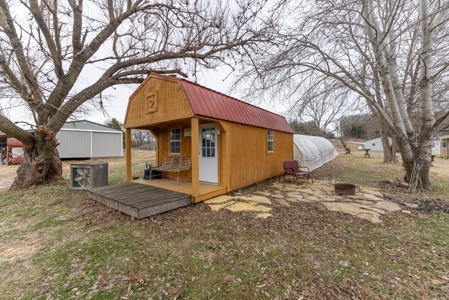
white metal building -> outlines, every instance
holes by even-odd
[[[56,136],[60,144],[58,147],[60,158],[88,158],[111,157],[116,157],[123,156],[123,131],[85,120],[78,121],[66,122]]]
[[[370,150],[375,152],[378,151],[383,151],[383,147],[382,142],[380,137],[378,138],[377,138],[365,141],[364,148],[365,149],[370,149]],[[388,136],[389,144],[392,145],[392,139],[389,137]]]

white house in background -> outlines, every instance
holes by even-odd
[[[436,138],[432,141],[432,150],[431,154],[434,155],[440,155],[441,149],[440,150],[441,144],[441,140]]]
[[[449,135],[443,135],[445,136],[440,136],[440,150],[439,155],[442,157],[448,158],[449,156],[448,147],[449,139]],[[433,152],[432,153],[433,155]]]
[[[81,120],[77,121],[66,122],[56,136],[60,144],[57,148],[59,152],[60,158],[64,159],[85,158],[118,157],[123,156],[123,131],[85,120]]]
[[[370,150],[375,152],[378,151],[383,151],[383,147],[382,142],[380,137],[378,138],[377,138],[365,141],[364,148],[365,149],[370,149]],[[389,136],[388,138],[390,146],[392,145],[392,140]]]

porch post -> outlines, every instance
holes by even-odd
[[[192,178],[191,180],[192,184],[192,198],[199,196],[199,140],[199,120],[196,116],[191,119],[191,135],[192,167]]]
[[[125,156],[126,154],[126,181],[128,182],[132,180],[132,175],[131,156],[131,130],[130,128],[126,128],[126,141],[125,145],[126,149]]]

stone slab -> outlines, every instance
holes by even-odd
[[[234,196],[223,195],[205,201],[203,202],[209,205],[210,204],[219,204],[228,202],[234,199],[236,197]]]
[[[311,189],[303,188],[305,189],[298,189],[299,192],[311,195],[313,195],[316,193]]]
[[[384,195],[377,190],[362,188],[360,190],[361,193],[366,194],[370,194],[375,196],[380,197],[382,198],[383,196]]]
[[[351,203],[328,202],[327,202],[321,202],[322,204],[326,206],[328,210],[332,211],[348,213],[348,214],[355,215],[360,214],[361,212],[359,208]]]
[[[275,201],[281,205],[286,207],[290,207],[291,206],[286,200],[282,199],[275,199]]]
[[[210,207],[212,211],[218,211],[223,208],[227,207],[236,203],[238,202],[235,201],[229,201],[229,202],[218,204],[209,204],[209,208]]]
[[[305,202],[312,203],[317,201],[310,200],[303,198],[297,198],[296,200],[300,202]]]
[[[281,191],[286,192],[291,192],[296,191],[296,188],[286,186],[282,188]]]
[[[272,186],[273,187],[279,189],[281,189],[285,186],[283,184],[279,183],[275,182],[277,183],[273,183]]]
[[[368,210],[372,212],[375,212],[379,214],[385,214],[385,211],[382,210],[378,208],[373,207],[373,205],[366,205],[354,203],[354,205],[355,205],[362,209]]]
[[[298,202],[303,199],[299,197],[288,197],[284,199],[287,201],[296,203]]]
[[[373,202],[365,200],[355,200],[355,202],[365,205],[369,205],[373,204]]]
[[[375,224],[382,223],[382,222],[378,216],[371,214],[367,214],[361,213],[356,216],[362,219],[366,219],[364,220],[370,221],[370,222]]]
[[[374,195],[368,194],[363,194],[363,198],[367,200],[376,201],[384,201],[384,199],[380,197]]]
[[[270,205],[271,203],[271,202],[268,198],[261,196],[243,196],[241,197],[237,197],[236,200],[238,199],[239,200],[250,202],[258,204],[266,204]]]
[[[291,192],[293,193],[289,193],[284,196],[288,197],[293,198],[299,197],[302,197],[302,194],[299,192]]]
[[[382,201],[375,204],[374,203],[374,207],[389,211],[397,211],[401,210],[400,206],[397,204],[392,202],[386,201]]]
[[[239,202],[237,202],[233,204],[225,207],[224,208],[229,210],[233,212],[252,211],[255,211],[267,213],[271,211],[271,208],[264,206],[258,205],[254,205],[247,203]]]

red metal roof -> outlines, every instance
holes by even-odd
[[[249,125],[291,133],[294,133],[291,127],[284,117],[242,101],[236,99],[187,80],[174,77],[168,77],[179,81],[181,86],[184,91],[193,112],[196,115],[234,122]],[[158,74],[154,76],[167,77]]]

